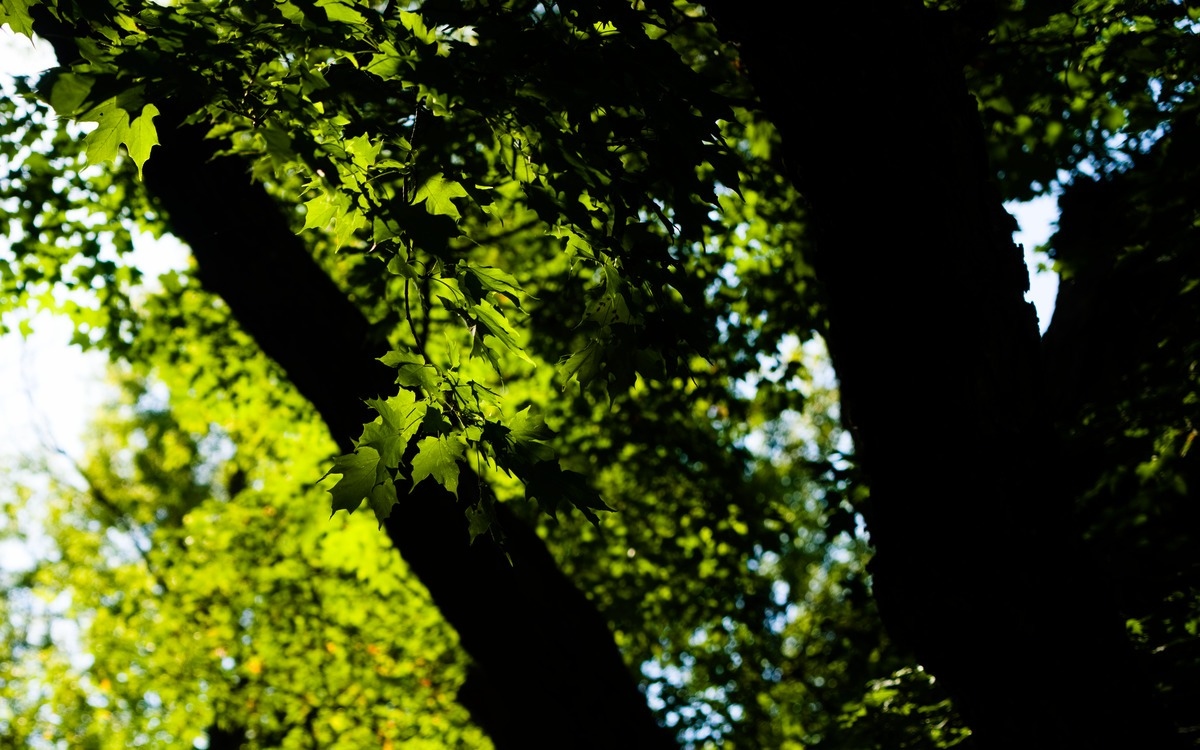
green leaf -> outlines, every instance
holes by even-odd
[[[288,161],[296,157],[292,147],[292,140],[290,135],[284,130],[274,127],[267,127],[260,131],[262,138],[272,162],[276,169],[281,169],[286,167]]]
[[[125,110],[117,106],[116,99],[112,98],[102,103],[85,114],[79,119],[98,123],[98,127],[85,137],[86,156],[89,164],[99,164],[115,160],[119,153],[119,147],[129,131],[129,116]]]
[[[146,104],[143,108],[141,115],[131,123],[125,143],[130,157],[138,168],[139,179],[142,174],[142,167],[149,157],[151,149],[159,143],[157,132],[152,120],[160,113],[154,104]]]
[[[581,386],[586,386],[598,376],[602,367],[603,347],[598,340],[592,339],[585,348],[560,361],[558,368],[562,380],[564,391],[571,380],[577,380]]]
[[[505,423],[510,430],[513,437],[516,441],[545,440],[554,437],[556,433],[546,425],[542,416],[532,412],[532,407],[527,407],[517,413]]]
[[[398,466],[402,458],[407,441],[402,441],[398,432],[383,420],[377,419],[363,426],[363,431],[356,445],[360,447],[369,447],[378,452],[381,464],[390,468],[394,468]]]
[[[517,343],[515,331],[511,328],[503,314],[487,301],[481,301],[480,303],[471,307],[471,312],[475,317],[484,330],[476,334],[485,337],[492,337],[502,345],[503,349],[517,355],[523,360],[532,364],[532,360],[525,354],[521,346]]]
[[[450,310],[460,310],[468,304],[468,300],[457,280],[453,278],[436,277],[431,280],[439,286],[433,287],[433,295],[439,299]]]
[[[7,24],[13,32],[29,36],[33,35],[33,20],[29,12],[31,4],[28,0],[5,0],[0,6],[0,24]]]
[[[531,463],[552,460],[555,455],[553,448],[543,442],[553,437],[556,433],[545,425],[542,415],[533,413],[531,407],[527,407],[513,416],[504,424],[509,428],[508,438],[519,453]]]
[[[446,419],[441,409],[435,405],[429,404],[426,409],[424,416],[420,425],[419,432],[426,435],[441,436],[448,436],[454,432],[454,426],[450,421]]]
[[[392,256],[389,260],[386,267],[389,272],[412,280],[416,280],[420,278],[417,269],[410,263],[401,256],[397,254]],[[391,223],[384,225],[382,229],[377,229],[376,240],[378,241],[399,235],[398,224],[394,233]],[[377,218],[377,224],[382,224]]]
[[[489,502],[480,502],[465,509],[465,514],[468,520],[469,528],[470,542],[472,545],[477,537],[489,531],[495,519],[495,514]]]
[[[475,335],[479,324],[472,326],[471,331],[473,340],[469,356],[472,359],[483,359],[496,374],[503,374],[500,358],[504,353],[504,347],[497,342],[496,338],[491,336]]]
[[[52,81],[47,99],[58,115],[64,117],[73,117],[79,114],[89,95],[94,84],[94,78],[88,76],[59,70],[46,74]]]
[[[564,470],[555,461],[546,461],[534,465],[524,478],[526,498],[531,501],[536,501],[541,509],[553,517],[562,501],[569,502],[582,512],[585,517],[595,525],[599,524],[599,519],[593,511],[598,510],[612,511],[585,476],[577,472]]]
[[[142,167],[149,156],[151,149],[158,144],[157,132],[152,119],[160,113],[152,103],[140,107],[140,114],[130,123],[129,108],[140,102],[140,89],[134,89],[106,100],[77,117],[80,121],[97,123],[97,127],[84,138],[87,159],[90,164],[98,164],[113,161],[118,157],[120,145],[125,145],[129,155],[137,167],[140,179]],[[82,82],[75,77],[60,76],[52,91],[52,98],[57,99],[64,108],[81,103],[81,97],[86,97]]]
[[[276,2],[275,6],[285,18],[290,22],[297,25],[303,25],[306,21],[303,11],[293,3],[285,1],[286,2]]]
[[[497,268],[488,266],[477,266],[461,263],[462,270],[475,278],[484,290],[513,296],[514,303],[516,303],[515,296],[523,293],[516,280],[513,276]]]
[[[369,137],[365,133],[354,138],[348,139],[345,143],[346,152],[351,155],[354,163],[365,170],[374,165],[383,146],[382,140],[372,143]]]
[[[431,214],[449,216],[457,221],[462,217],[457,207],[451,200],[457,197],[465,197],[469,195],[459,182],[446,179],[443,174],[439,173],[429,179],[417,192],[414,198],[414,204],[424,201],[426,210]]]
[[[384,364],[397,369],[397,383],[409,387],[419,387],[432,394],[439,390],[443,382],[443,378],[437,367],[432,364],[427,364],[425,359],[422,355],[399,351],[390,351],[378,360]]]
[[[414,37],[428,44],[433,44],[436,40],[436,35],[426,26],[422,17],[419,13],[401,10],[399,14],[402,24],[411,31]]]
[[[378,412],[384,424],[389,428],[401,433],[408,429],[410,423],[414,420],[414,413],[426,405],[425,401],[417,401],[415,395],[408,391],[401,391],[396,395],[385,400],[375,399],[367,400],[368,405]],[[415,417],[418,422],[420,417]]]
[[[457,496],[457,489],[460,471],[458,461],[464,458],[465,446],[456,436],[425,437],[418,444],[418,453],[412,462],[412,478],[414,487],[427,477],[431,476],[449,491]]]
[[[457,372],[460,366],[461,360],[461,343],[447,331],[445,334],[445,339],[447,343],[446,351],[451,372]]]
[[[389,517],[393,507],[398,501],[396,490],[393,482],[390,476],[385,476],[382,482],[374,486],[370,492],[369,503],[380,523]]]
[[[306,208],[304,229],[326,229],[332,227],[340,214],[345,212],[349,207],[349,198],[339,192],[331,193],[322,191],[318,196],[304,203]]]
[[[399,350],[391,350],[377,359],[386,366],[394,368],[406,363],[414,363],[423,364],[425,361],[424,356],[410,352]]]
[[[374,399],[368,400],[367,404],[381,415],[378,419],[366,425],[358,444],[372,447],[379,452],[382,465],[388,468],[397,468],[412,437],[417,433],[424,418],[428,404],[424,401],[416,401],[414,395],[408,391],[402,391],[397,395],[386,400]]]
[[[359,507],[364,499],[370,494],[377,483],[377,477],[380,459],[379,453],[373,448],[361,446],[353,453],[340,456],[334,459],[334,464],[322,478],[336,473],[342,477],[329,491],[332,496],[332,511],[345,510],[351,513]]]
[[[348,244],[356,231],[366,225],[366,220],[352,205],[350,196],[339,190],[322,192],[311,200],[305,202],[306,212],[303,230],[314,229],[328,231],[333,234],[336,248],[340,248]]]
[[[397,77],[401,72],[408,69],[407,60],[396,54],[376,53],[363,69],[383,79],[389,79]]]
[[[348,245],[353,237],[354,233],[366,225],[366,220],[357,209],[351,209],[342,216],[338,217],[334,233],[335,248],[339,249]]]
[[[316,3],[319,7],[323,7],[330,22],[354,25],[362,25],[366,23],[366,17],[362,15],[359,11],[348,5],[337,1],[327,1],[323,0]]]

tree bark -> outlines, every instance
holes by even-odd
[[[1010,234],[1015,227],[992,187],[977,110],[935,14],[918,2],[808,3],[787,23],[769,22],[776,9],[720,0],[708,4],[724,36],[737,42],[761,102],[781,133],[789,173],[813,207],[819,253],[815,266],[828,303],[830,352],[841,383],[843,411],[872,491],[864,513],[876,552],[871,568],[875,592],[887,629],[942,681],[983,748],[1165,747],[1180,743],[1163,722],[1133,664],[1130,647],[1100,582],[1086,566],[1070,526],[1070,498],[1056,472],[1058,450],[1045,404],[1036,317],[1023,297],[1028,277]]]
[[[498,511],[506,537],[504,550],[485,537],[471,545],[462,506],[475,482],[463,477],[460,502],[434,482],[424,482],[400,500],[386,524],[388,536],[454,629],[474,663],[459,698],[499,748],[668,748],[675,745],[668,732],[660,728],[616,646],[605,621],[589,600],[565,577],[538,536],[502,506]],[[249,176],[247,165],[236,159],[216,156],[221,144],[204,139],[204,127],[179,123],[199,105],[177,100],[155,102],[162,113],[156,122],[161,142],[144,167],[145,188],[164,212],[170,231],[192,249],[204,287],[224,299],[234,317],[317,410],[342,451],[349,453],[369,414],[363,399],[395,394],[394,374],[374,359],[388,349],[361,314],[314,261],[273,200]],[[37,33],[52,42],[61,64],[77,58],[72,30],[38,9]]]

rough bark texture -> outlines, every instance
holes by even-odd
[[[1102,587],[1081,558],[1069,524],[1070,500],[1056,472],[1057,449],[1043,397],[1038,331],[1032,307],[1022,299],[1028,279],[997,193],[991,189],[977,110],[933,14],[919,2],[811,3],[785,22],[764,2],[753,8],[721,0],[708,5],[724,35],[738,42],[752,81],[781,134],[790,173],[811,204],[818,234],[817,271],[825,292],[830,318],[829,344],[842,389],[843,410],[872,489],[866,522],[877,551],[872,567],[875,593],[888,630],[943,682],[984,748],[1165,747],[1174,742],[1137,675],[1124,633]]]
[[[503,507],[498,511],[507,538],[504,551],[487,538],[470,545],[466,518],[453,496],[432,482],[424,482],[399,501],[385,527],[390,539],[451,624],[474,663],[460,698],[499,748],[666,748],[675,746],[668,733],[659,727],[613,641],[604,619],[587,598],[566,579],[537,535]],[[157,121],[161,143],[145,166],[145,187],[165,213],[171,232],[191,247],[203,286],[223,299],[241,325],[286,372],[290,381],[314,406],[344,452],[353,449],[351,440],[371,417],[362,400],[395,393],[393,374],[376,360],[388,347],[374,336],[367,321],[317,265],[269,196],[250,180],[247,165],[235,159],[214,157],[220,144],[204,140],[204,127],[179,125],[188,110],[187,102],[156,101],[162,113]],[[60,61],[68,64],[76,56],[71,32],[43,13],[37,33],[53,43]],[[466,501],[473,482],[464,475],[461,491]],[[220,196],[221,212],[213,215],[211,196]],[[336,340],[338,358],[321,349]]]

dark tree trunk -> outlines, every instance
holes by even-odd
[[[829,344],[842,389],[843,411],[872,490],[865,512],[876,555],[872,563],[874,588],[885,624],[942,681],[984,748],[1165,747],[1175,742],[1135,671],[1128,642],[1099,582],[1083,561],[1071,530],[1069,494],[1057,474],[1057,447],[1043,399],[1039,340],[1033,308],[1023,300],[1028,278],[1010,233],[1014,227],[990,181],[977,109],[936,17],[919,2],[807,3],[784,23],[773,6],[718,1],[708,4],[725,36],[736,41],[764,107],[781,132],[789,172],[812,206],[818,233],[817,269],[830,315]]]
[[[616,647],[605,621],[588,599],[566,579],[538,536],[504,508],[499,511],[506,538],[504,551],[485,537],[470,545],[466,518],[453,496],[432,482],[424,482],[411,494],[403,493],[385,527],[390,539],[451,624],[474,663],[460,698],[499,748],[669,748],[675,743],[658,725]],[[145,166],[145,188],[163,210],[172,233],[191,247],[204,287],[224,300],[235,318],[316,409],[345,453],[370,417],[363,399],[395,394],[394,374],[374,359],[387,350],[363,316],[313,260],[270,197],[250,179],[246,163],[216,156],[220,143],[204,140],[204,127],[178,125],[189,110],[186,101],[156,101],[162,113],[156,122],[161,142]],[[71,31],[40,11],[37,32],[53,43],[62,64],[77,57]],[[462,481],[464,497],[473,483]]]

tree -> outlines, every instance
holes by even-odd
[[[474,662],[460,698],[497,746],[665,746],[668,742],[636,689],[597,603],[635,665],[654,657],[627,589],[598,581],[598,559],[620,573],[604,536],[574,522],[617,507],[621,542],[633,557],[698,519],[667,567],[679,576],[694,563],[704,607],[665,639],[688,667],[686,641],[720,623],[727,653],[741,653],[740,637],[776,639],[776,602],[747,570],[811,555],[786,512],[790,473],[805,465],[830,532],[863,513],[875,549],[871,587],[891,636],[940,678],[982,746],[1176,745],[1194,710],[1195,564],[1184,541],[1195,391],[1193,317],[1194,172],[1167,154],[1188,153],[1194,122],[1194,9],[1178,2],[872,3],[867,8],[805,7],[790,24],[717,1],[704,8],[660,2],[444,3],[431,0],[411,9],[344,2],[8,5],[7,22],[53,41],[62,67],[38,85],[58,113],[97,123],[82,147],[93,164],[128,154],[101,175],[83,171],[64,129],[56,135],[57,160],[26,151],[46,129],[40,113],[11,118],[6,143],[24,235],[14,244],[5,290],[14,307],[60,281],[100,289],[97,310],[76,309],[85,339],[135,361],[198,367],[171,324],[198,326],[210,342],[229,338],[225,309],[196,301],[191,277],[149,305],[132,302],[96,236],[134,222],[172,232],[192,247],[199,279],[327,424],[343,455],[332,461],[334,510],[369,505]],[[772,462],[746,452],[744,438],[757,423],[779,430],[776,459],[797,448],[785,429],[805,375],[795,358],[762,380],[758,361],[818,332],[828,339],[862,476],[850,472],[827,430],[820,455]],[[1055,254],[1070,282],[1051,334],[1039,342],[1002,198],[1043,191],[1056,180],[1069,182]],[[682,739],[721,741],[787,703],[745,670],[714,688],[713,701],[753,716],[692,725]],[[208,395],[262,383],[262,367],[210,359],[189,386]],[[819,743],[821,701],[808,682],[800,742]],[[1152,582],[1149,592],[1107,588],[1106,576],[1125,563]],[[1115,328],[1140,359],[1122,363],[1109,342]],[[887,659],[847,669],[845,679],[860,680]],[[831,57],[829,30],[854,30]],[[921,236],[933,263],[903,251]],[[107,224],[75,217],[73,205],[100,212]],[[1148,545],[1172,551],[1166,562],[1137,551]],[[759,377],[753,399],[733,384]],[[533,508],[562,520],[549,532]],[[589,553],[563,553],[574,539]]]

